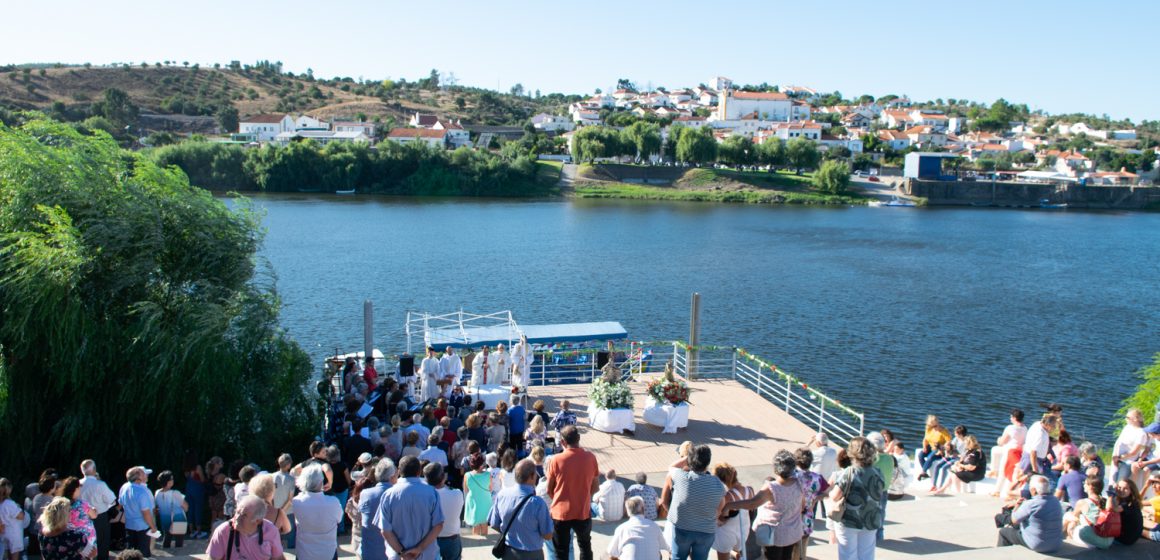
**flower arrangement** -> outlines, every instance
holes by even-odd
[[[670,403],[676,405],[689,401],[689,395],[691,391],[686,382],[675,377],[672,365],[670,362],[666,366],[664,375],[649,382],[646,391],[649,396],[658,404]]]
[[[589,400],[598,407],[604,409],[632,409],[634,404],[634,396],[628,383],[620,381],[610,382],[602,378],[597,378],[592,383],[589,389],[588,396]]]

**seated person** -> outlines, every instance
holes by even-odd
[[[963,493],[967,484],[980,481],[984,478],[986,462],[985,457],[975,436],[967,434],[963,439],[965,443],[965,451],[959,460],[950,467],[951,476],[947,476],[946,480],[938,490],[939,493],[945,492],[953,483],[956,493]]]
[[[644,505],[644,517],[654,521],[657,517],[657,506],[658,496],[656,490],[647,483],[647,475],[642,472],[638,472],[635,477],[635,484],[631,485],[625,493],[626,499],[634,497],[640,497]]]
[[[938,492],[945,482],[951,478],[951,468],[966,452],[965,438],[968,432],[965,426],[959,425],[954,428],[954,438],[945,446],[942,458],[934,461],[927,471],[932,478],[931,492]]]
[[[893,479],[888,487],[887,493],[890,500],[898,500],[903,498],[912,475],[912,465],[910,457],[906,452],[904,444],[900,441],[896,439],[887,444],[887,451],[893,455],[896,461],[896,467],[894,473]]]
[[[1087,477],[1081,468],[1080,460],[1078,456],[1069,456],[1064,462],[1064,467],[1061,475],[1058,481],[1055,496],[1066,503],[1068,508],[1074,508],[1077,502],[1084,497],[1083,484]]]
[[[624,517],[625,488],[617,479],[616,470],[609,469],[605,476],[605,480],[599,487],[598,491],[592,496],[592,514],[602,520],[611,522],[618,521]]]
[[[1024,546],[1037,553],[1053,553],[1061,547],[1063,539],[1062,516],[1062,507],[1058,499],[1049,493],[1049,481],[1039,474],[1030,478],[1031,500],[1019,500],[1019,506],[1011,513],[1010,522],[1000,529],[997,546],[1001,547],[1015,545]]]
[[[1066,514],[1063,519],[1063,532],[1081,547],[1105,549],[1109,548],[1114,541],[1113,537],[1101,537],[1095,533],[1095,526],[1101,509],[1112,508],[1119,508],[1114,502],[1114,498],[1104,498],[1101,494],[1104,488],[1103,480],[1089,476],[1085,481],[1084,486],[1085,496],[1077,502],[1074,509]]]
[[[939,418],[935,415],[929,415],[926,422],[926,428],[921,450],[918,456],[921,472],[917,480],[923,480],[930,477],[929,470],[937,460],[942,459],[944,455],[943,451],[946,445],[950,443],[951,437],[948,431],[939,424]]]

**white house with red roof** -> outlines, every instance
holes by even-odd
[[[900,151],[909,147],[911,143],[910,137],[902,131],[890,129],[878,131],[877,136],[879,140],[886,144],[891,150]]]
[[[387,139],[401,144],[416,143],[423,143],[433,148],[446,148],[448,145],[446,130],[437,130],[426,128],[395,128],[388,133]]]
[[[408,120],[408,125],[415,128],[429,128],[435,125],[438,121],[437,115],[431,114],[425,114],[417,112]]]
[[[433,130],[441,130],[446,132],[445,138],[447,142],[452,148],[465,147],[470,147],[471,145],[469,132],[462,126],[460,121],[447,119],[440,119],[430,128]]]
[[[770,128],[770,136],[779,138],[783,140],[788,140],[796,138],[803,138],[814,141],[820,141],[822,136],[823,126],[819,123],[811,121],[807,122],[777,123]]]
[[[372,122],[350,121],[336,121],[332,123],[332,130],[336,132],[361,132],[368,137],[373,138],[377,130],[376,124]]]
[[[909,113],[910,121],[916,125],[930,126],[939,130],[947,130],[948,116],[940,112],[927,111],[916,109]]]
[[[719,99],[718,109],[716,114],[717,120],[726,121],[741,119],[743,115],[756,113],[758,119],[768,121],[789,122],[802,113],[800,108],[796,110],[794,102],[786,94],[778,92],[757,92],[735,91],[726,91]],[[808,104],[803,112],[808,116]]]
[[[309,130],[320,131],[330,130],[330,124],[327,122],[309,115],[302,114],[295,121],[295,126],[294,130],[299,131]]]
[[[935,129],[934,127],[923,125],[910,127],[905,132],[912,145],[927,146],[944,146],[947,142],[947,137],[945,133]]]
[[[909,112],[904,110],[892,109],[886,109],[881,112],[879,119],[885,127],[902,129],[911,126],[913,123]]]
[[[277,135],[286,132],[296,131],[294,118],[287,114],[281,113],[274,114],[261,114],[242,119],[239,123],[239,134],[253,134],[257,142],[269,142],[274,140]]]
[[[544,113],[540,113],[531,118],[531,123],[535,129],[547,132],[553,132],[568,131],[572,130],[575,126],[568,117]]]

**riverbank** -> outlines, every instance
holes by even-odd
[[[599,199],[616,199],[763,204],[852,205],[865,204],[874,198],[853,191],[840,195],[819,192],[813,187],[813,173],[798,174],[786,171],[742,171],[707,168],[684,168],[617,165],[578,165],[569,193],[576,198]]]

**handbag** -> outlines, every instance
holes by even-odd
[[[506,535],[514,522],[520,511],[523,507],[535,494],[529,494],[522,499],[519,503],[508,520],[507,524],[502,530],[496,543],[492,548],[491,552],[494,558],[503,558],[507,551],[508,546],[506,542]]]
[[[188,530],[188,521],[183,510],[180,516],[177,520],[175,517],[179,509],[179,505],[173,503],[172,493],[167,491],[167,496],[170,504],[169,527],[168,531],[170,535],[177,536],[182,536],[186,534]]]
[[[1101,509],[1093,526],[1093,530],[1098,537],[1111,538],[1120,537],[1122,530],[1122,522],[1120,513],[1110,508],[1108,509]]]
[[[849,490],[852,483],[852,476],[845,486],[839,486],[841,493],[841,498],[833,499],[828,495],[824,500],[824,504],[826,511],[826,515],[828,520],[836,522],[841,522],[845,512],[846,506],[846,501]]]

